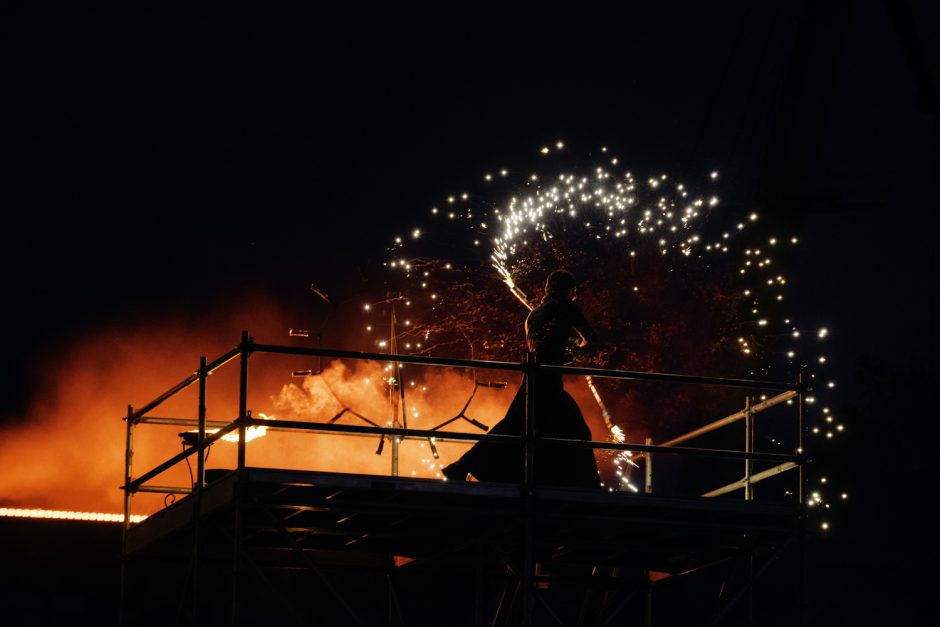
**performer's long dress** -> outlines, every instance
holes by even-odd
[[[561,376],[555,373],[540,372],[535,378],[535,432],[537,437],[590,440],[593,436],[576,402],[565,389]],[[601,487],[593,448],[579,446],[543,443],[536,446],[534,456],[535,480],[537,484],[573,487]],[[532,312],[526,322],[527,342],[538,363],[563,364],[567,340],[574,321],[583,321],[577,307],[569,300],[546,300]],[[510,482],[521,483],[524,479],[524,447],[520,444],[479,441],[460,458],[470,473],[480,481]],[[503,418],[488,433],[519,436],[524,432],[526,416],[526,391],[523,383]]]

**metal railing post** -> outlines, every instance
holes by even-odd
[[[798,473],[799,482],[798,493],[798,502],[802,513],[803,508],[805,504],[805,459],[804,442],[805,420],[806,386],[805,378],[803,369],[801,369],[798,376],[798,447],[797,451],[800,458]]]
[[[797,531],[799,538],[802,586],[800,594],[802,605],[801,617],[804,627],[809,625],[809,562],[807,532],[807,519],[805,499],[806,490],[805,485],[806,480],[805,465],[806,460],[804,448],[806,388],[805,369],[801,368],[799,372],[797,381],[798,399],[798,421],[799,425],[798,444],[798,451],[799,459],[798,468],[799,492],[798,496],[799,518],[800,525]]]
[[[536,406],[535,397],[536,399],[535,364],[534,355],[530,352],[526,358],[527,367],[524,371],[525,399],[525,419],[523,435],[523,440],[525,453],[524,480],[524,496],[530,496],[534,494],[535,464],[535,446],[536,424],[535,420]]]
[[[248,384],[248,365],[252,340],[247,331],[242,331],[240,358],[239,413],[239,419],[241,422],[238,428],[238,456],[237,469],[240,474],[245,466],[246,452],[246,433],[247,429],[244,420],[248,414],[247,402]]]
[[[524,373],[525,397],[525,419],[523,435],[523,442],[525,454],[524,477],[522,493],[524,504],[524,553],[522,578],[523,594],[522,623],[523,627],[530,627],[532,623],[532,614],[534,603],[535,586],[534,577],[534,508],[535,486],[536,408],[536,365],[534,353],[526,354]]]
[[[744,421],[745,423],[745,452],[749,453],[753,452],[754,438],[754,415],[751,409],[751,395],[745,395]],[[744,481],[744,500],[753,500],[753,489],[751,479],[753,467],[753,461],[749,458],[745,458]]]
[[[245,488],[244,473],[246,457],[246,444],[247,428],[245,422],[248,412],[247,406],[248,364],[252,341],[247,330],[242,330],[240,346],[240,368],[238,425],[238,443],[236,477],[234,496],[233,552],[232,573],[232,625],[238,627],[240,620],[239,585],[240,537],[241,511]]]
[[[127,538],[129,526],[131,505],[131,490],[129,486],[132,480],[134,412],[132,405],[127,405],[125,450],[124,489],[123,503],[124,515],[122,523],[122,543],[120,595],[118,624],[122,627],[126,624],[127,568]]]
[[[199,378],[197,455],[197,468],[195,484],[193,488],[193,527],[194,531],[193,548],[192,586],[193,602],[192,610],[193,625],[199,625],[200,576],[201,543],[201,504],[203,491],[205,484],[205,464],[206,458],[205,451],[207,383],[207,357],[201,356],[198,373]]]
[[[653,478],[652,463],[652,453],[646,453],[644,460],[644,489],[646,494],[652,494],[653,490],[652,483]],[[645,444],[649,446],[652,445],[652,437],[645,437]]]

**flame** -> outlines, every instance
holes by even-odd
[[[267,426],[250,426],[246,428],[246,444],[258,438],[265,436],[267,432]],[[237,431],[222,436],[221,440],[233,443],[239,442],[239,435]],[[263,413],[258,413],[259,417],[264,420],[273,420],[276,418]],[[206,434],[209,435],[217,433],[219,429],[206,429]],[[189,433],[199,433],[198,429],[186,431]]]

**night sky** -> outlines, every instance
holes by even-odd
[[[0,366],[0,425],[15,425],[56,368],[53,350],[113,325],[146,325],[169,316],[199,316],[257,293],[291,308],[307,306],[311,281],[340,299],[381,289],[381,279],[368,273],[382,261],[391,236],[426,219],[429,207],[479,181],[487,169],[538,164],[538,147],[563,139],[575,155],[608,144],[630,168],[696,177],[719,169],[723,200],[801,235],[805,250],[794,289],[805,319],[828,325],[839,386],[839,407],[851,429],[842,453],[853,496],[837,556],[867,573],[863,593],[878,594],[878,582],[928,548],[914,539],[930,527],[917,520],[933,485],[922,444],[936,431],[932,398],[938,384],[936,214],[940,201],[940,12],[932,2],[839,2],[631,3],[615,12],[602,6],[508,8],[467,3],[447,10],[330,5],[298,11],[159,5],[4,9],[0,27],[4,44],[4,193],[2,219],[5,355]]]

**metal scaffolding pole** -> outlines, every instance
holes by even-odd
[[[242,332],[240,347],[240,367],[238,424],[238,444],[236,478],[234,497],[234,515],[232,569],[232,627],[238,627],[240,620],[239,567],[240,553],[242,504],[245,488],[245,466],[247,433],[246,422],[248,415],[247,403],[248,367],[252,341],[247,330]]]
[[[206,458],[205,453],[207,382],[207,357],[201,356],[198,373],[199,381],[197,455],[197,468],[195,485],[193,487],[193,522],[192,589],[193,598],[192,607],[193,625],[200,625],[199,609],[201,570],[200,572],[201,549],[201,510],[202,498],[205,482],[205,466]]]
[[[751,408],[751,398],[748,394],[745,398],[744,418],[745,426],[745,452],[752,453],[754,445],[754,415]],[[753,467],[753,462],[750,458],[746,458],[744,472],[744,500],[753,500],[753,489],[751,479]]]
[[[531,627],[535,593],[534,580],[535,567],[533,554],[535,478],[536,400],[535,365],[534,354],[530,352],[526,356],[525,363],[527,367],[524,371],[525,398],[526,402],[524,434],[523,438],[525,454],[524,479],[522,494],[524,510],[523,530],[523,567],[522,578],[523,594],[522,623],[523,627]]]
[[[127,572],[127,539],[130,517],[130,506],[132,493],[129,487],[132,477],[134,410],[132,405],[127,405],[125,448],[125,467],[124,471],[125,485],[123,500],[124,517],[122,523],[122,548],[121,571],[121,583],[118,624],[123,627],[126,623]]]

